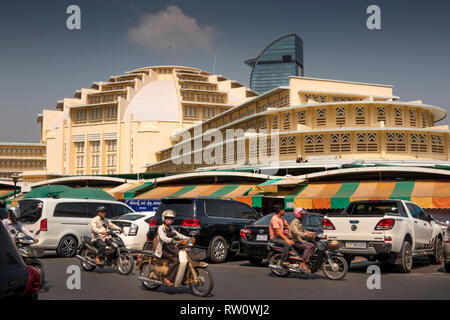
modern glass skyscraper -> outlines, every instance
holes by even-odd
[[[250,86],[252,90],[261,94],[279,86],[285,86],[289,85],[289,76],[303,76],[303,41],[297,34],[289,34],[277,39],[265,48],[258,57],[246,60],[245,63],[252,68],[250,79]]]

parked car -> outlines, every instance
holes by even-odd
[[[39,240],[39,244],[33,245],[45,250],[56,250],[59,257],[71,257],[75,255],[78,246],[81,242],[81,236],[91,236],[90,221],[97,215],[96,210],[98,206],[106,206],[106,217],[109,219],[135,211],[128,206],[118,201],[83,199],[59,198],[38,198],[33,199],[20,200],[18,205],[19,213],[18,219],[34,234],[40,229]]]
[[[443,260],[443,232],[440,226],[434,221],[433,217],[413,202],[401,200],[366,200],[351,202],[342,213],[327,214],[323,220],[324,234],[331,240],[338,240],[341,244],[339,251],[345,255],[348,262],[355,256],[362,256],[372,260],[379,260],[391,264],[395,264],[401,272],[410,272],[412,268],[413,257],[422,256],[429,256],[433,264],[441,264]]]
[[[155,212],[135,212],[133,213],[129,213],[118,217],[112,220],[113,223],[124,229],[124,233],[120,235],[125,244],[126,248],[130,249],[139,250],[143,250],[147,239],[147,235],[149,227],[149,221],[155,214]]]
[[[197,198],[164,198],[154,217],[150,220],[149,224],[148,243],[146,247],[150,248],[158,226],[161,224],[161,216],[164,210],[171,209],[176,212],[176,217],[173,224],[176,230],[190,237],[195,237],[196,241],[196,248],[198,252],[197,259],[207,258],[214,263],[221,263],[225,261],[230,251],[237,254],[240,250],[239,233],[241,228],[257,219],[261,216],[247,204],[226,198],[213,198],[199,197]]]
[[[40,274],[34,267],[25,265],[25,264],[16,247],[13,241],[4,227],[0,222],[0,299],[11,298],[25,298],[38,299],[38,291],[40,288]]]
[[[267,215],[251,224],[246,226],[240,230],[241,253],[248,257],[249,262],[253,265],[260,265],[263,260],[267,257],[268,253],[267,246],[269,235],[269,227],[270,221],[274,214],[273,213]],[[322,221],[323,215],[318,213],[306,212],[301,219],[305,230],[322,233]],[[284,216],[288,223],[290,224],[294,218],[293,212],[287,212]]]
[[[445,270],[446,272],[450,272],[450,227],[448,227],[445,232],[444,245],[443,253],[444,257],[444,264]]]

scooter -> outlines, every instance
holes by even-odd
[[[36,258],[36,256],[40,256],[42,254],[38,254],[39,248],[34,247],[30,246],[36,242],[29,237],[25,236],[23,237],[19,237],[15,239],[15,243],[26,265],[34,267],[40,274],[40,287],[41,289],[45,281],[45,270],[44,265],[41,261]],[[36,236],[39,234],[40,230],[36,232]]]
[[[269,257],[268,255],[269,267],[273,274],[279,277],[285,277],[292,273],[306,275],[311,275],[323,269],[323,272],[328,279],[337,280],[344,278],[348,271],[348,265],[342,254],[335,251],[337,248],[338,244],[334,243],[330,246],[324,235],[316,235],[313,240],[316,246],[316,248],[310,259],[310,272],[304,270],[301,266],[302,258],[296,250],[290,249],[287,261],[289,262],[289,265],[283,265],[281,259],[281,253],[282,248],[277,246],[270,241],[268,244]]]
[[[184,240],[187,242],[179,241],[174,241],[179,250],[179,265],[173,288],[190,287],[192,293],[197,296],[203,297],[209,295],[213,289],[214,283],[213,277],[207,267],[207,263],[199,261],[193,261],[189,255],[189,251],[193,246],[193,242],[189,240]],[[139,279],[145,288],[149,290],[155,291],[162,286],[167,286],[162,279],[167,276],[169,264],[169,260],[157,258],[152,251],[142,251],[138,254],[137,267],[140,273]]]
[[[122,239],[119,236],[121,231],[108,229],[107,231],[109,238],[108,236],[107,246],[105,250],[105,260],[103,264],[99,265],[96,265],[95,258],[98,254],[98,250],[93,246],[91,237],[83,236],[80,246],[79,254],[75,256],[81,263],[82,268],[87,271],[91,271],[98,267],[103,268],[108,266],[112,266],[116,268],[121,275],[128,275],[134,270],[134,259],[131,253],[131,250],[127,249]]]

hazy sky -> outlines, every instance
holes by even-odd
[[[75,90],[90,86],[95,81],[106,81],[109,76],[123,73],[137,67],[170,64],[198,67],[212,72],[215,54],[217,59],[215,72],[249,85],[250,68],[242,61],[256,56],[272,41],[288,33],[296,33],[304,40],[304,76],[344,80],[389,84],[394,85],[394,94],[407,101],[421,99],[426,103],[442,107],[450,112],[450,1],[351,0],[309,1],[272,0],[268,1],[244,0],[210,1],[196,0],[170,1],[149,0],[135,1],[112,0],[104,1],[54,0],[26,1],[0,1],[0,141],[39,142],[39,129],[35,117],[45,108],[53,110],[58,99],[72,97]],[[381,8],[381,30],[369,30],[366,26],[366,8],[374,3]],[[81,9],[81,30],[68,30],[66,26],[67,6],[77,4]],[[446,118],[440,124],[449,124]]]

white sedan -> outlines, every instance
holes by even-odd
[[[154,216],[155,212],[133,212],[115,218],[111,221],[116,225],[124,229],[124,233],[120,235],[128,249],[143,250],[145,243],[147,239],[147,233],[149,229],[149,220]]]

